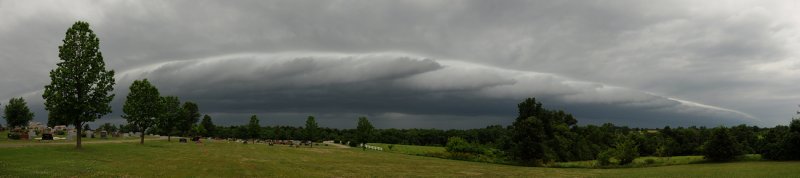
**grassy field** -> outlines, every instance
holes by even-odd
[[[423,155],[427,153],[440,152],[444,152],[446,151],[444,147],[426,146],[404,145],[391,144],[375,143],[369,143],[368,145],[376,146],[381,147],[383,148],[385,152],[397,153],[413,155]],[[393,145],[392,149],[390,151],[389,146],[389,145]]]
[[[522,167],[452,160],[375,151],[365,151],[355,148],[318,147],[310,148],[292,148],[285,146],[272,146],[249,144],[230,143],[223,141],[208,142],[204,144],[182,143],[159,141],[147,141],[144,146],[133,143],[104,143],[88,145],[82,150],[75,150],[72,145],[61,145],[43,146],[29,145],[21,147],[0,147],[0,177],[195,177],[392,177],[461,177],[472,176],[495,177],[763,177],[785,177],[800,176],[800,162],[771,162],[763,161],[705,164],[700,164],[639,168],[599,169]]]

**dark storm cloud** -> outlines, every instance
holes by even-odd
[[[582,123],[614,122],[627,125],[644,126],[747,123],[765,125],[783,124],[795,109],[798,88],[794,83],[798,78],[799,11],[793,2],[729,1],[702,2],[692,1],[425,1],[172,1],[126,1],[104,2],[78,1],[0,1],[0,99],[26,95],[37,112],[37,120],[45,120],[38,91],[49,81],[47,73],[57,63],[57,48],[67,27],[77,20],[89,21],[99,37],[107,65],[118,72],[117,97],[109,121],[118,122],[119,109],[131,80],[146,77],[154,81],[164,93],[199,102],[203,111],[215,115],[222,122],[240,124],[250,113],[283,119],[279,123],[291,124],[309,114],[324,116],[320,122],[367,115],[389,125],[430,127],[480,127],[493,123],[508,124],[513,117],[516,103],[526,97],[536,96],[550,106],[576,113]],[[447,125],[454,122],[464,122],[458,126]]]

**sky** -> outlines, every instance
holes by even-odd
[[[314,115],[322,127],[355,128],[358,117],[365,116],[378,128],[431,128],[452,129],[481,128],[492,124],[509,125],[517,116],[517,103],[533,96],[547,108],[567,111],[577,117],[579,125],[610,123],[635,127],[747,125],[765,126],[786,125],[794,115],[800,101],[800,1],[713,1],[679,0],[657,1],[595,0],[533,1],[429,0],[385,1],[381,0],[197,1],[0,1],[0,104],[5,105],[10,98],[23,97],[34,112],[36,121],[47,122],[41,94],[44,86],[50,83],[49,73],[59,61],[58,50],[67,28],[77,21],[87,21],[98,36],[107,68],[116,72],[115,98],[111,104],[113,112],[91,124],[123,123],[121,107],[132,81],[147,78],[164,94],[199,104],[201,113],[210,115],[217,125],[244,125],[251,115],[258,115],[262,125],[283,125],[302,126],[307,116]]]

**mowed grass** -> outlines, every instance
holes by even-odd
[[[424,155],[428,153],[433,153],[444,152],[446,151],[444,147],[428,146],[405,145],[377,143],[370,143],[367,145],[382,147],[385,152],[399,153],[403,154],[416,155]],[[389,149],[389,145],[393,145],[392,149]]]
[[[136,143],[106,143],[86,145],[83,150],[75,150],[73,145],[8,147],[0,147],[0,177],[468,177],[472,176],[487,177],[795,177],[800,176],[800,162],[771,162],[767,161],[724,163],[713,163],[641,168],[595,169],[523,167],[443,159],[375,151],[363,151],[357,148],[337,148],[330,146],[291,148],[287,146],[269,146],[261,144],[244,144],[219,141],[202,144],[169,142],[163,141],[150,141],[141,146]]]

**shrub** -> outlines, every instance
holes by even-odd
[[[648,164],[654,164],[655,162],[655,160],[651,158],[649,158],[645,160],[645,163]]]
[[[610,158],[614,155],[614,151],[613,149],[609,149],[598,153],[597,158],[597,164],[601,166],[606,166],[611,164]]]
[[[452,137],[448,139],[446,146],[446,148],[447,152],[454,153],[458,153],[479,154],[483,154],[485,150],[478,146],[470,143],[463,139],[459,137]]]
[[[394,144],[391,144],[387,146],[389,150],[392,150],[394,146]]]
[[[22,137],[21,136],[19,133],[14,132],[10,132],[9,134],[8,132],[8,137],[9,139],[18,140]]]
[[[630,136],[622,136],[620,140],[615,144],[616,148],[616,155],[615,157],[620,161],[619,164],[622,165],[628,164],[632,162],[635,158],[639,157],[638,145],[635,142]]]
[[[354,142],[355,141],[350,141],[349,144],[350,147],[358,147],[358,143]]]

